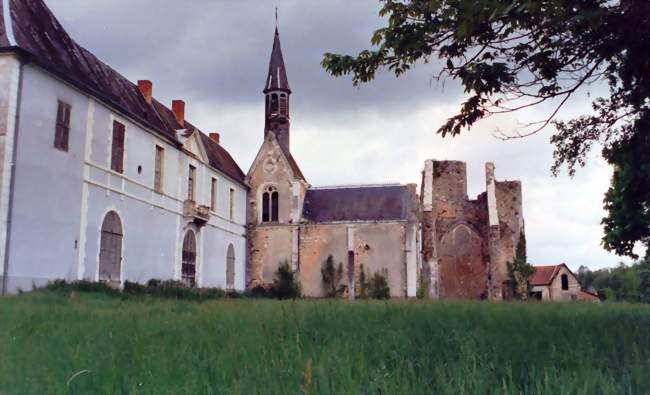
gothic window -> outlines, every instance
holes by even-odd
[[[124,148],[125,142],[125,125],[117,121],[113,121],[113,130],[111,152],[111,169],[116,172],[123,173]]]
[[[122,257],[122,244],[123,234],[121,222],[118,214],[114,211],[110,211],[105,216],[102,224],[101,231],[99,263],[99,281],[103,281],[115,284],[120,284],[120,277]]]
[[[262,197],[262,222],[277,222],[279,217],[279,195],[277,191],[274,187],[270,186],[263,191]]]
[[[56,124],[55,130],[55,134],[54,147],[60,149],[64,151],[68,151],[68,147],[70,124],[70,115],[71,107],[69,104],[59,101],[58,104]]]
[[[182,265],[181,269],[182,275],[182,282],[191,287],[195,287],[196,273],[196,238],[194,233],[192,230],[188,230],[184,238],[182,249]]]
[[[226,264],[227,262],[226,269],[226,285],[227,289],[233,289],[235,285],[235,251],[233,245],[229,244],[227,251]]]
[[[567,290],[569,289],[569,285],[568,276],[567,274],[562,274],[561,277],[561,282],[562,290]]]

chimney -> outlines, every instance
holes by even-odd
[[[209,136],[212,140],[214,142],[218,144],[220,143],[220,134],[215,132],[216,133],[210,133]]]
[[[139,90],[147,102],[147,103],[151,104],[152,100],[152,82],[148,80],[138,80],[137,86],[138,85]]]
[[[172,110],[177,121],[183,128],[184,126],[185,104],[186,103],[182,100],[173,100],[172,103]]]

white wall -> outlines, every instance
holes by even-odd
[[[151,278],[180,279],[181,242],[191,219],[183,217],[183,202],[187,194],[187,173],[190,159],[197,168],[197,203],[210,206],[211,176],[218,179],[218,206],[207,224],[198,230],[197,282],[199,286],[225,286],[226,250],[230,242],[236,250],[236,288],[244,289],[245,259],[245,231],[246,189],[223,174],[182,152],[159,137],[116,113],[101,103],[74,89],[34,66],[28,65],[24,69],[12,233],[11,238],[9,278],[13,288],[30,289],[32,281],[37,284],[58,278],[96,280],[99,256],[100,229],[105,214],[112,209],[119,214],[123,225],[122,280],[145,282]],[[58,98],[71,105],[71,127],[68,153],[53,148],[57,103]],[[120,174],[110,171],[110,151],[114,118],[126,125],[124,172]],[[156,143],[165,149],[163,194],[153,191],[155,147]],[[228,220],[230,187],[235,188],[235,215],[233,221]]]

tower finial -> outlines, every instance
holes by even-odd
[[[278,30],[278,8],[279,7],[275,6],[275,22],[276,34]]]

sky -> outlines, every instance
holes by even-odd
[[[609,184],[611,170],[594,149],[587,167],[579,170],[574,178],[550,175],[553,147],[548,141],[555,130],[551,127],[529,138],[503,141],[493,137],[496,130],[513,133],[521,124],[543,118],[550,108],[538,108],[485,120],[454,138],[442,138],[434,132],[447,118],[455,114],[465,96],[458,81],[433,79],[439,70],[435,62],[419,65],[399,79],[387,72],[380,73],[372,83],[354,88],[349,77],[334,78],[319,66],[325,52],[353,54],[370,47],[370,35],[385,22],[377,16],[381,4],[376,0],[185,0],[45,0],[71,37],[133,82],[143,78],[153,81],[153,95],[164,104],[180,98],[186,102],[186,118],[205,132],[220,132],[222,144],[246,173],[263,140],[264,104],[263,90],[275,28],[274,7],[278,7],[280,37],[291,90],[291,150],[311,186],[398,182],[419,183],[425,159],[460,160],[467,163],[469,198],[474,198],[485,189],[485,161],[495,163],[497,180],[522,180],[528,259],[533,264],[565,263],[574,270],[583,264],[593,269],[617,265],[619,261],[630,262],[602,249],[602,198]],[[557,115],[562,120],[587,112],[598,86],[582,91]]]

